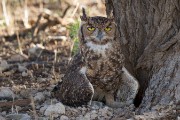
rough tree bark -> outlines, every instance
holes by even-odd
[[[129,70],[134,73],[140,84],[140,90],[135,100],[135,105],[138,106],[137,110],[137,114],[143,114],[149,112],[153,113],[154,118],[168,118],[167,115],[171,119],[177,119],[178,114],[180,116],[179,108],[180,98],[180,0],[106,0],[106,5],[107,15],[109,16],[113,15],[118,25],[120,35],[120,39],[123,44],[123,50],[126,57],[126,65]]]

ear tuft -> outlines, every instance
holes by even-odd
[[[81,16],[80,17],[82,21],[87,21],[87,16],[84,8],[82,8],[82,11],[83,15]]]

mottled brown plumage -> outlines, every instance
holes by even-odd
[[[119,39],[117,39],[117,28],[115,22],[110,18],[102,17],[98,16],[94,17],[87,17],[83,9],[83,14],[80,19],[82,20],[79,32],[80,46],[80,51],[69,64],[68,69],[65,75],[62,80],[62,82],[58,84],[54,90],[54,94],[56,98],[57,98],[65,104],[73,106],[77,106],[81,105],[86,104],[92,100],[105,101],[106,104],[112,107],[120,107],[122,104],[122,97],[126,99],[126,100],[135,95],[138,89],[138,84],[135,78],[128,74],[126,70],[123,66],[124,61],[124,57],[121,52],[121,48]],[[126,92],[126,87],[123,86],[127,86],[129,88]],[[131,82],[133,84],[127,84]],[[124,95],[127,93],[128,96]]]

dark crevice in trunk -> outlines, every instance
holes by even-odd
[[[150,78],[149,73],[149,71],[144,69],[139,69],[135,72],[137,72],[136,75],[137,80],[138,79],[140,87],[138,93],[135,98],[134,101],[134,103],[135,107],[139,107],[139,105],[140,105],[145,94],[145,92],[148,86]]]

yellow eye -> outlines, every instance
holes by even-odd
[[[88,27],[86,28],[90,31],[94,31],[95,29],[95,27]]]
[[[108,31],[110,31],[112,28],[111,27],[107,27],[103,30]]]

